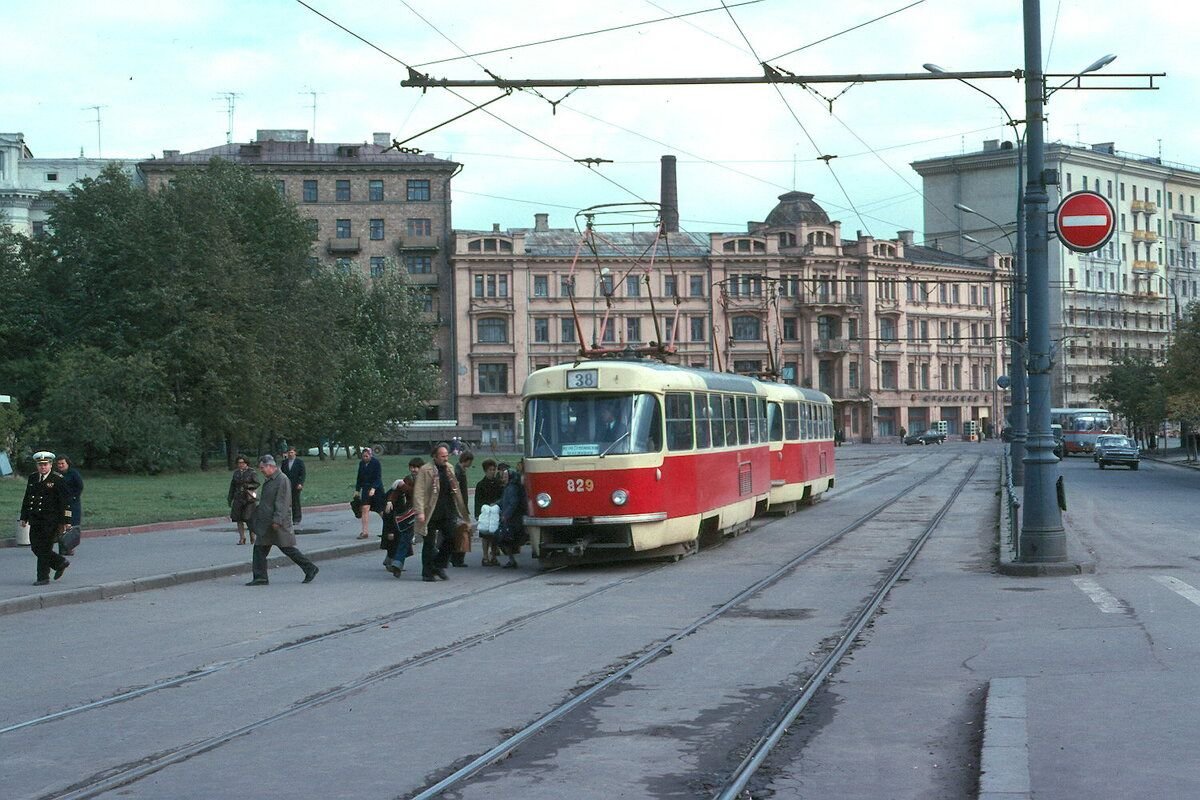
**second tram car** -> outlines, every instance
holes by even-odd
[[[525,523],[535,555],[546,562],[570,557],[588,561],[651,556],[683,556],[696,550],[701,536],[734,533],[746,528],[751,518],[772,504],[811,501],[834,485],[832,405],[824,394],[731,374],[691,369],[649,361],[602,359],[544,368],[529,375],[524,388],[525,485],[530,508]]]

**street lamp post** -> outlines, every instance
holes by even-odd
[[[1022,188],[1024,165],[1024,136],[1017,131],[1018,123],[999,99],[968,80],[958,79],[964,84],[992,100],[1004,114],[1013,130],[1017,145],[1016,199],[1017,240],[1014,248],[1011,238],[1009,244],[1014,261],[1010,306],[1010,368],[1012,405],[1011,414],[1012,437],[1010,442],[1012,479],[1015,486],[1023,485],[1025,476],[1024,459],[1028,425],[1028,403],[1025,353],[1026,335],[1026,291],[1025,250],[1026,240],[1024,206]],[[1008,238],[1008,234],[997,222],[957,202],[954,207],[964,212],[977,215],[992,223]],[[922,68],[937,74],[946,74],[945,70],[933,63],[925,63]]]
[[[1053,454],[1054,442],[1051,430],[1051,358],[1047,206],[1048,200],[1044,150],[1044,102],[1059,86],[1047,93],[1042,65],[1040,18],[1040,0],[1023,0],[1026,79],[1025,90],[1028,151],[1028,175],[1025,194],[1026,254],[1028,321],[1029,437],[1026,448],[1022,530],[1018,546],[1018,561],[1026,563],[1062,562],[1067,560],[1066,542],[1056,484],[1058,459]],[[1095,71],[1109,64],[1116,56],[1104,56],[1078,74]]]

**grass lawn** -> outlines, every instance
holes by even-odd
[[[83,471],[85,486],[82,502],[85,530],[219,516],[229,513],[226,499],[231,471],[214,468],[206,472],[197,471],[155,476],[141,476]],[[306,457],[307,478],[302,497],[305,506],[343,502],[348,504],[353,492],[358,460],[344,458],[322,461],[315,457]],[[0,537],[11,538],[15,535],[15,521],[19,516],[25,481],[19,476],[0,480],[0,506],[6,510],[9,522],[0,528]],[[407,463],[413,454],[389,454],[381,457],[385,487],[408,474]],[[478,454],[468,474],[469,490],[484,476],[480,464],[486,457],[515,464],[520,455],[512,453]],[[421,453],[422,457],[429,461],[428,453]]]

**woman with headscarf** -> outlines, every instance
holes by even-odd
[[[507,469],[504,488],[500,503],[500,528],[497,538],[501,551],[509,558],[503,567],[514,568],[518,566],[515,556],[525,541],[524,526],[523,522],[526,506],[526,499],[522,476],[519,468],[523,465],[523,460],[518,462],[518,469]]]
[[[236,459],[234,471],[227,494],[227,502],[230,506],[230,520],[236,523],[239,536],[238,545],[246,545],[246,528],[254,513],[257,503],[257,491],[259,484],[256,471],[251,469],[246,457],[240,456]],[[254,544],[255,534],[251,529],[249,541]]]

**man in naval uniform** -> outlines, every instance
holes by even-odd
[[[20,514],[20,523],[22,527],[28,526],[30,530],[30,546],[37,559],[35,586],[48,585],[51,569],[55,580],[59,579],[70,564],[61,554],[54,552],[53,546],[61,533],[72,525],[69,490],[61,475],[52,471],[51,466],[56,454],[40,450],[32,456],[36,464],[36,472],[29,476]]]

